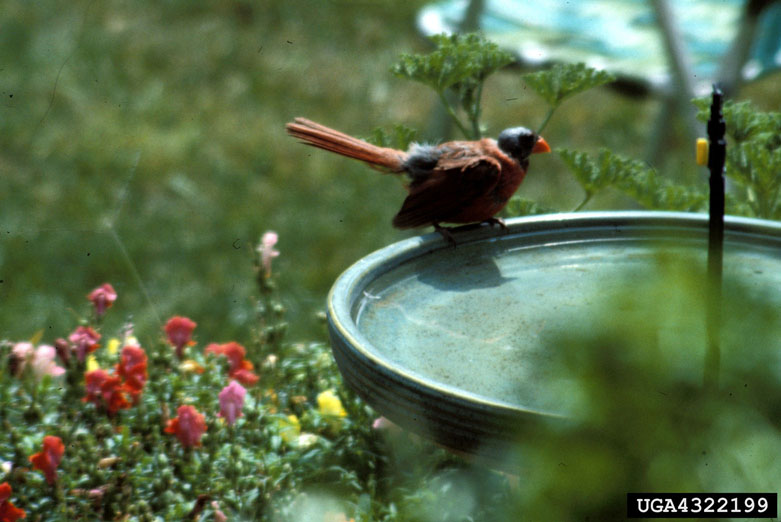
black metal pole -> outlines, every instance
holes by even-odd
[[[725,124],[722,113],[723,95],[719,85],[713,85],[711,112],[707,127],[709,141],[708,158],[708,167],[710,171],[709,239],[708,244],[708,269],[706,323],[708,347],[705,359],[704,378],[705,387],[717,389],[720,367],[720,342],[722,307],[722,285],[725,195],[724,169],[726,156]]]

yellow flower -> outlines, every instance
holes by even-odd
[[[191,359],[189,359],[182,362],[179,366],[180,370],[184,372],[191,372],[201,374],[206,370],[196,361]]]
[[[279,418],[278,424],[280,437],[288,444],[292,444],[296,442],[301,431],[300,422],[297,416],[292,414],[284,418]]]
[[[86,367],[86,371],[88,372],[93,371],[99,369],[99,365],[94,355],[89,355],[87,359]]]
[[[115,355],[117,352],[119,348],[120,344],[120,340],[116,338],[110,338],[107,344],[107,350],[110,355]]]
[[[317,395],[317,402],[320,413],[327,416],[344,417],[348,415],[339,399],[333,390],[326,390]]]

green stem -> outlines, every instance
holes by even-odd
[[[552,116],[558,106],[551,106],[545,118],[540,126],[537,131],[538,135],[542,133],[543,129],[545,128]]]
[[[483,81],[479,81],[476,91],[474,102],[470,116],[470,118],[472,125],[472,130],[473,134],[472,139],[476,140],[481,138],[481,132],[479,122],[481,114],[481,100],[483,84]]]
[[[446,110],[448,114],[453,120],[458,127],[467,139],[471,138],[468,130],[464,126],[458,118],[453,108],[444,95],[444,93],[440,91],[438,95]]]
[[[573,212],[577,212],[581,210],[591,199],[593,195],[593,193],[587,191],[585,197],[581,203],[573,210]]]

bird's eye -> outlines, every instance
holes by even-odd
[[[519,135],[519,144],[521,149],[525,151],[526,150],[531,151],[537,139],[535,135],[530,133],[526,133]]]
[[[532,131],[524,127],[517,127],[504,130],[499,136],[497,141],[500,148],[517,159],[522,160],[528,158],[536,142],[537,137]]]

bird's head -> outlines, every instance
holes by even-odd
[[[532,153],[543,153],[550,152],[551,148],[543,138],[539,136],[529,129],[524,127],[515,127],[503,130],[497,139],[497,143],[500,149],[521,163],[526,162]]]

